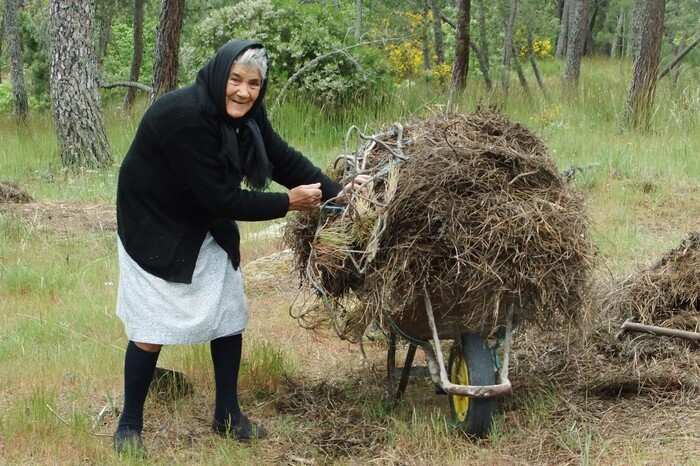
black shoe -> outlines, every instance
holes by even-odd
[[[115,450],[120,456],[125,455],[137,458],[141,458],[145,457],[145,450],[140,432],[127,428],[123,428],[121,429],[117,429],[113,436],[114,446]]]
[[[261,425],[250,421],[246,415],[242,414],[236,423],[231,424],[230,421],[222,422],[214,419],[212,423],[212,429],[218,434],[224,437],[228,437],[245,442],[254,439],[265,439],[268,435],[268,431]]]

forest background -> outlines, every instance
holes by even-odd
[[[479,105],[492,105],[542,136],[554,160],[588,200],[592,236],[599,251],[595,286],[602,288],[654,261],[700,226],[700,127],[700,51],[700,3],[696,0],[592,1],[307,1],[281,0],[225,1],[93,1],[4,0],[0,57],[0,181],[12,183],[28,196],[24,203],[0,202],[0,458],[3,464],[107,464],[116,461],[109,443],[121,402],[121,366],[126,340],[114,310],[117,269],[113,212],[117,170],[141,116],[155,93],[190,83],[200,65],[223,43],[238,36],[258,39],[269,48],[272,64],[267,104],[278,132],[322,166],[345,150],[345,133],[352,124],[371,134],[388,123],[422,117],[437,111],[472,112]],[[477,442],[459,436],[452,430],[445,400],[423,382],[413,384],[401,409],[389,412],[383,403],[385,343],[367,341],[367,357],[330,333],[307,334],[286,314],[296,290],[283,263],[285,246],[268,232],[278,230],[279,221],[242,225],[244,260],[252,309],[258,310],[249,330],[242,384],[243,403],[273,428],[271,442],[245,447],[212,439],[206,428],[214,388],[206,346],[169,348],[160,363],[186,373],[196,390],[191,398],[152,402],[145,433],[150,452],[148,464],[278,463],[283,464],[442,464],[511,462],[518,464],[690,464],[700,455],[697,363],[693,352],[672,352],[678,342],[666,343],[663,350],[616,362],[619,374],[633,367],[636,377],[602,382],[580,371],[582,354],[606,367],[611,356],[600,348],[571,343],[579,333],[553,328],[551,334],[525,334],[514,340],[513,394],[501,402],[491,437]],[[56,88],[51,58],[70,56],[91,82],[72,81],[73,89]],[[76,114],[97,125],[70,125],[74,103],[84,111]],[[105,141],[70,153],[71,140]],[[596,316],[605,326],[611,336],[622,322]],[[178,51],[169,69],[163,47]],[[166,34],[164,24],[175,25],[177,41]]]

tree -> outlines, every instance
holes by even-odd
[[[95,169],[110,165],[113,161],[109,149],[98,90],[97,65],[94,44],[94,11],[92,2],[86,2],[82,0],[51,0],[50,7],[51,16],[50,25],[50,54],[51,58],[50,73],[51,105],[56,131],[58,150],[63,166],[72,169],[82,168]]]
[[[538,84],[541,90],[546,94],[547,90],[543,80],[537,64],[533,42],[534,42],[532,32],[528,24],[526,27],[527,38],[528,54],[529,60]]]
[[[8,48],[8,56],[12,86],[13,100],[13,106],[15,117],[20,121],[26,121],[29,111],[28,98],[24,80],[23,63],[23,55],[20,34],[17,17],[18,4],[16,0],[6,0],[5,7],[5,31],[7,36]]]
[[[1,22],[0,20],[0,57],[2,57],[3,47],[3,39],[5,35],[5,23],[3,19]],[[0,64],[0,85],[2,82],[2,72],[1,61]]]
[[[510,0],[508,12],[505,23],[505,28],[502,63],[504,68],[504,72],[502,78],[502,83],[504,90],[508,91],[509,83],[509,72],[513,55],[514,43],[514,32],[515,20],[517,12],[517,0]]]
[[[631,20],[628,43],[625,52],[626,57],[630,57],[634,60],[638,53],[641,46],[642,25],[642,21],[644,14],[644,0],[635,0],[633,4],[631,15]]]
[[[354,34],[356,42],[360,42],[362,35],[362,0],[356,0],[355,17],[355,21]]]
[[[477,47],[474,41],[470,40],[469,47],[471,48],[478,60],[481,71],[484,78],[485,84],[488,90],[491,90],[493,86],[489,70],[489,63],[487,47],[487,43],[484,39],[483,43],[484,47],[483,48]],[[443,14],[441,17],[442,21],[449,25],[456,30],[456,24]],[[483,12],[483,9],[480,13],[480,16]],[[485,31],[484,27],[481,31]]]
[[[653,103],[657,79],[657,74],[660,60],[665,8],[665,0],[642,0],[643,6],[641,10],[642,16],[639,23],[641,31],[639,48],[634,59],[632,81],[625,107],[622,124],[623,128],[631,128],[648,130],[650,126]]]
[[[134,0],[133,38],[133,52],[129,80],[133,82],[138,82],[140,76],[140,72],[143,56],[143,34],[144,12],[144,4],[145,0]],[[123,102],[123,108],[128,109],[134,102],[136,94],[136,87],[129,86]]]
[[[490,90],[494,87],[490,76],[489,51],[487,36],[486,7],[485,9],[484,0],[477,0],[478,14],[479,53],[476,53],[487,89]]]
[[[622,56],[623,46],[623,33],[625,21],[625,12],[621,7],[618,11],[616,19],[615,31],[612,39],[610,53],[610,58],[616,58]]]
[[[680,61],[695,47],[700,43],[700,34],[691,43],[686,46],[683,46],[673,59],[664,69],[659,72],[657,79],[658,80],[662,79],[670,71],[677,66]],[[684,44],[686,39],[684,35],[681,44]]]
[[[180,36],[184,11],[184,0],[162,0],[157,33],[152,82],[151,102],[161,95],[177,88],[179,45]]]
[[[583,53],[584,44],[588,29],[588,0],[568,0],[571,2],[569,16],[569,30],[567,46],[565,67],[563,75],[564,83],[569,86],[574,86],[578,85],[580,74],[580,66]]]
[[[433,29],[433,35],[434,35],[436,59],[438,64],[444,63],[445,59],[444,48],[444,40],[442,30],[441,11],[437,0],[427,0],[429,7],[432,11]]]
[[[560,59],[565,58],[569,32],[570,5],[572,0],[561,0],[561,6],[560,26],[556,44],[555,58]]]
[[[452,86],[456,89],[464,89],[466,86],[466,78],[468,73],[469,65],[470,33],[471,0],[458,0],[457,19],[455,39],[455,56],[451,79]]]

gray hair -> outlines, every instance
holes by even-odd
[[[246,65],[254,68],[258,70],[263,80],[267,77],[266,76],[268,65],[268,60],[265,48],[260,47],[256,48],[250,48],[244,51],[234,62],[234,64]]]

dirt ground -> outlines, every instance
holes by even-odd
[[[510,374],[514,392],[500,401],[497,411],[500,432],[509,440],[472,444],[464,449],[477,455],[479,464],[495,464],[506,461],[510,464],[697,464],[700,457],[700,369],[697,346],[682,340],[635,335],[621,343],[613,340],[621,322],[598,320],[586,327],[587,339],[578,338],[579,333],[565,329],[524,329],[515,335]],[[312,451],[329,459],[328,464],[430,464],[425,447],[412,446],[400,452],[401,441],[389,446],[386,433],[390,425],[380,416],[367,416],[362,396],[376,397],[385,387],[386,344],[381,336],[366,341],[363,356],[360,346],[339,340],[332,331],[306,332],[284,313],[287,305],[298,298],[295,278],[291,278],[290,254],[279,247],[276,253],[250,262],[244,266],[252,318],[247,334],[251,340],[272,342],[286,351],[305,372],[304,378],[289,379],[273,389],[285,394],[262,402],[252,411],[265,419],[281,413],[307,420],[303,441],[280,434],[272,440],[270,447],[278,453],[276,464],[327,464],[309,459]],[[21,219],[33,228],[43,228],[75,234],[116,232],[114,206],[73,203],[26,202],[0,202],[0,213]],[[429,382],[412,379],[403,409],[409,418],[413,409],[429,417],[432,411],[449,411],[447,397],[435,396]],[[188,435],[178,435],[177,444],[156,432],[150,440],[153,449],[177,448],[209,436],[205,423],[203,427],[187,427]],[[415,365],[425,363],[419,350]],[[271,240],[273,248],[281,243]],[[436,460],[443,465],[450,460]]]

